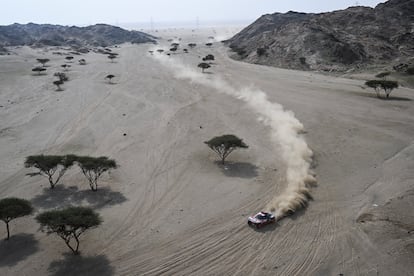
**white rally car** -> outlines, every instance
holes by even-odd
[[[253,216],[250,216],[248,219],[248,224],[249,226],[253,226],[257,228],[260,228],[268,224],[270,224],[276,222],[276,220],[275,216],[271,213],[262,211]]]

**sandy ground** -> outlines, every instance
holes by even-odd
[[[64,62],[64,57],[52,54],[53,50],[21,48],[13,50],[17,55],[0,57],[0,197],[17,196],[31,200],[37,211],[71,205],[93,206],[102,216],[105,223],[81,236],[81,256],[73,256],[58,237],[40,232],[39,227],[31,216],[11,222],[12,236],[10,241],[0,241],[0,275],[340,275],[414,275],[414,219],[412,210],[414,206],[414,89],[401,88],[393,92],[390,100],[377,99],[374,92],[363,88],[363,81],[325,76],[316,73],[285,70],[242,63],[229,59],[226,48],[216,42],[212,48],[200,46],[186,54],[174,54],[170,59],[198,70],[199,58],[211,52],[217,58],[205,79],[219,77],[234,88],[254,87],[266,92],[270,101],[279,103],[292,112],[304,126],[306,142],[314,153],[313,168],[317,177],[317,186],[310,189],[313,199],[307,208],[262,230],[255,230],[247,227],[247,216],[261,210],[275,196],[284,191],[286,165],[267,125],[258,120],[258,114],[243,101],[196,81],[176,76],[177,71],[147,53],[154,45],[124,45],[114,50],[121,55],[113,64],[102,54],[91,53],[81,56],[87,60],[85,67],[73,63],[62,92],[56,92],[52,83],[54,74]],[[111,156],[119,162],[120,168],[103,177],[100,191],[93,193],[77,168],[70,169],[57,189],[50,192],[45,178],[25,176],[30,170],[23,167],[25,156],[41,153],[48,154],[68,153]],[[242,138],[250,147],[232,154],[226,167],[219,165],[216,157],[203,142],[215,136],[232,132]],[[182,37],[181,44],[208,42],[207,36],[220,36],[210,30],[202,32],[160,33],[162,45],[167,45],[167,38]],[[51,58],[46,75],[36,76],[30,71],[39,57]],[[109,84],[103,78],[110,73],[115,75],[114,84]],[[5,236],[5,227],[0,227],[0,235]]]

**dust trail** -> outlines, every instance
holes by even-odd
[[[244,101],[247,105],[259,115],[260,121],[271,128],[272,141],[281,147],[282,157],[286,164],[286,187],[282,194],[275,196],[266,206],[264,210],[274,212],[277,218],[279,219],[297,210],[306,206],[310,196],[309,186],[316,181],[311,170],[312,157],[313,153],[300,133],[303,131],[304,127],[295,117],[293,112],[284,110],[283,106],[277,103],[273,103],[268,100],[267,96],[263,91],[251,88],[246,88],[238,89],[219,77],[204,74],[182,63],[177,59],[158,54],[153,56],[162,64],[174,70],[176,78],[187,79],[199,84],[214,88],[220,92],[230,95]]]

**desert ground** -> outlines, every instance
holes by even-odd
[[[73,63],[67,74],[70,79],[59,93],[53,85],[54,74],[64,62],[64,56],[52,54],[56,49],[20,47],[13,49],[14,54],[0,57],[0,197],[16,196],[30,200],[37,212],[72,205],[92,206],[102,216],[104,224],[81,235],[81,255],[74,257],[59,236],[43,234],[32,216],[14,220],[11,224],[12,238],[8,241],[0,241],[0,275],[414,275],[414,103],[414,90],[403,87],[393,91],[389,100],[376,98],[374,91],[365,88],[363,80],[328,76],[316,73],[280,69],[239,62],[231,59],[225,46],[216,41],[211,48],[204,46],[210,36],[220,36],[211,29],[196,32],[178,30],[159,32],[159,45],[122,45],[111,49],[120,55],[111,63],[105,55],[93,52],[80,56],[88,62],[83,66]],[[287,189],[286,159],[282,153],[285,140],[274,139],[271,126],[262,120],[259,110],[237,96],[221,91],[221,85],[232,91],[247,89],[264,91],[270,103],[278,103],[304,126],[297,135],[313,152],[311,168],[318,182],[309,188],[312,198],[306,207],[268,227],[258,230],[247,227],[247,217],[265,208],[268,203]],[[103,176],[99,192],[92,192],[80,171],[75,167],[66,174],[55,190],[50,190],[46,178],[26,176],[34,170],[24,168],[25,156],[43,154],[105,155],[117,160],[121,167]],[[250,148],[233,152],[225,166],[219,165],[217,156],[202,142],[226,133],[238,135]],[[170,46],[167,40],[181,38],[181,46],[195,41],[199,45],[184,55],[181,48],[169,57],[148,51]],[[50,58],[47,74],[39,76],[31,72],[37,58]],[[212,66],[203,75],[197,65],[206,53],[216,56]],[[107,74],[115,74],[113,85],[104,80]],[[1,226],[0,236],[6,236],[6,228]]]

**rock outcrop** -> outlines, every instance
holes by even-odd
[[[391,0],[373,8],[360,6],[332,12],[316,14],[310,14],[294,12],[269,14],[261,17],[232,38],[226,42],[236,52],[235,57],[248,62],[293,69],[339,71],[388,63],[400,63],[414,57],[414,0]]]
[[[155,37],[145,33],[136,31],[128,31],[118,27],[104,24],[100,24],[84,27],[52,25],[46,24],[36,24],[32,23],[26,24],[16,24],[18,23],[6,26],[0,26],[0,46],[16,46],[20,45],[37,46],[72,46],[76,47],[91,46],[100,46],[104,47],[127,42],[136,43],[140,43],[155,42]]]

